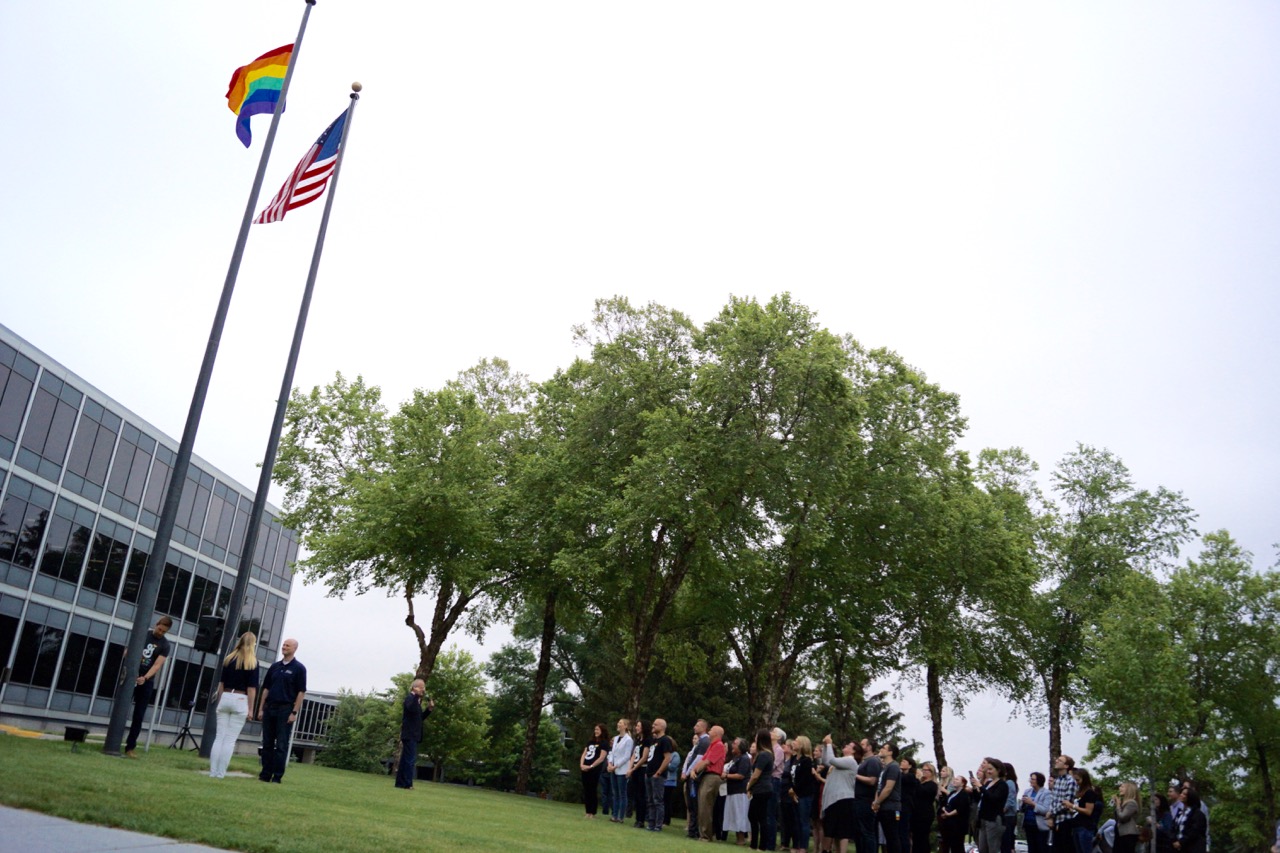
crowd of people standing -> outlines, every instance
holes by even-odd
[[[1108,800],[1087,771],[1065,755],[1056,758],[1049,776],[1033,771],[1023,791],[1013,764],[989,757],[969,776],[899,755],[899,745],[862,738],[837,745],[829,734],[816,743],[804,735],[789,739],[781,728],[760,728],[751,739],[727,736],[722,728],[698,719],[683,758],[664,720],[634,721],[623,718],[611,737],[603,724],[596,726],[579,759],[587,819],[603,810],[612,822],[658,832],[669,826],[677,796],[685,801],[688,837],[710,842],[734,839],[740,847],[808,853],[847,853],[851,841],[858,853],[962,853],[976,846],[979,853],[1012,853],[1019,825],[1030,853],[1134,853],[1140,838],[1156,837],[1158,853],[1208,853],[1208,813],[1193,785],[1177,783],[1166,794],[1153,794],[1144,810],[1136,784],[1125,781]]]

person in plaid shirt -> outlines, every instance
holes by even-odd
[[[1053,761],[1052,778],[1049,783],[1049,808],[1046,820],[1051,833],[1049,842],[1060,853],[1068,853],[1072,850],[1071,827],[1074,814],[1066,809],[1063,804],[1075,798],[1077,791],[1077,785],[1070,772],[1074,767],[1074,759],[1065,755],[1061,755]]]

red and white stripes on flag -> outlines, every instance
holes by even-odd
[[[336,168],[343,128],[347,114],[345,110],[322,134],[304,156],[276,195],[253,222],[259,224],[281,221],[289,211],[309,203],[323,195],[330,177]]]

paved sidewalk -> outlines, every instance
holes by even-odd
[[[163,853],[214,853],[215,848],[124,830],[76,822],[35,812],[0,806],[0,851],[39,851],[43,853],[99,853],[103,851],[159,851]]]

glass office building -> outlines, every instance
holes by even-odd
[[[31,728],[52,730],[66,724],[105,730],[128,638],[136,619],[151,624],[153,615],[136,613],[142,573],[155,551],[154,531],[179,445],[0,324],[0,720]],[[173,733],[187,721],[190,700],[198,700],[192,726],[202,726],[205,699],[216,675],[216,656],[193,650],[200,616],[226,616],[253,498],[252,491],[193,456],[155,609],[172,617],[173,652],[163,674],[155,716],[158,733]],[[252,630],[259,635],[259,657],[264,663],[277,659],[298,547],[295,534],[279,525],[270,507],[259,534],[238,632]]]

